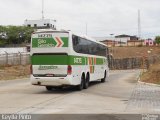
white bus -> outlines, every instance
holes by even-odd
[[[89,82],[97,80],[101,80],[101,82],[105,82],[106,81],[109,74],[108,61],[106,55],[107,57],[107,46],[104,44],[92,39],[88,39],[87,37],[82,37],[72,33],[72,32],[69,31],[47,30],[48,29],[44,30],[38,31],[32,34],[31,45],[31,82],[33,85],[46,86],[47,91],[48,90],[52,90],[52,88],[57,88],[70,85],[77,86],[78,90],[87,89],[89,85]]]

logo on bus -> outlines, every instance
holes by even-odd
[[[47,43],[47,40],[42,39],[38,39],[38,47],[54,47],[56,45],[49,43]]]
[[[46,70],[53,69],[57,69],[59,67],[57,66],[48,66],[40,65],[38,69],[39,70]]]

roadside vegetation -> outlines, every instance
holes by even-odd
[[[113,56],[115,58],[125,58],[140,57],[146,57],[156,55],[160,55],[160,46],[152,47],[147,47],[143,46],[145,47],[114,47],[110,48],[110,52]],[[147,52],[150,51],[149,53]]]
[[[12,80],[16,79],[25,78],[29,77],[30,72],[29,65],[20,65],[12,66],[8,65],[6,66],[0,66],[0,80]]]
[[[150,67],[148,70],[149,71],[144,72],[141,77],[141,81],[144,82],[158,84],[160,84],[160,62],[155,64],[154,64],[151,66]]]
[[[152,56],[154,56],[158,58],[159,62],[157,62],[154,64],[152,64],[150,65],[148,70],[142,74],[141,79],[142,82],[152,83],[156,84],[160,84],[160,46],[156,46],[158,47],[114,47],[109,50],[112,52],[114,58],[124,58],[141,57],[148,58]],[[160,41],[160,37],[156,37],[156,42],[158,43]]]
[[[156,36],[155,40],[158,45],[160,45],[160,36]]]
[[[29,43],[30,43],[31,35],[32,31],[33,33],[33,28],[29,27],[21,26],[0,26],[0,47],[10,46],[18,44]]]

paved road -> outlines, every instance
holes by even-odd
[[[148,85],[146,84],[141,83],[137,84],[131,96],[127,106],[126,111],[132,113],[147,113],[160,114],[160,87],[156,86]]]
[[[0,113],[86,113],[136,113],[136,109],[140,114],[147,111],[143,109],[141,109],[146,107],[145,104],[150,104],[154,101],[151,111],[147,110],[149,112],[159,112],[160,108],[159,97],[155,101],[152,97],[160,95],[160,88],[156,87],[150,88],[144,86],[146,85],[139,85],[137,82],[137,77],[139,74],[139,70],[127,70],[123,71],[112,71],[109,78],[109,82],[102,83],[98,82],[91,83],[90,87],[88,89],[81,91],[77,91],[73,88],[68,88],[61,90],[46,91],[44,87],[35,86],[31,85],[29,79],[11,81],[3,82],[5,81],[0,82]],[[151,90],[151,95],[147,95],[148,89]],[[146,97],[148,97],[151,99],[147,99],[146,103],[143,103]]]

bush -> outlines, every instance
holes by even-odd
[[[1,41],[0,39],[0,46],[3,46],[7,44],[20,44],[26,42],[24,43],[29,43],[31,38],[31,33],[33,32],[33,28],[22,26],[0,26],[0,33],[6,33],[6,37],[4,38],[3,39],[0,35],[1,39],[0,37]]]

